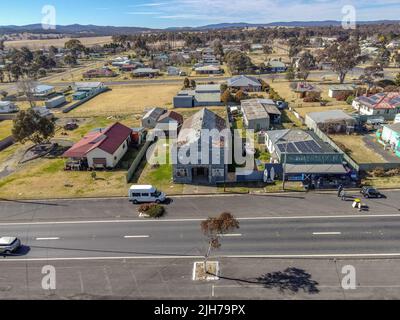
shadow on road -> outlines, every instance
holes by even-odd
[[[0,254],[4,257],[2,258],[11,257],[16,257],[23,256],[27,255],[30,251],[30,247],[28,246],[22,245],[15,253],[9,254]]]
[[[316,294],[321,291],[317,287],[319,283],[311,278],[311,275],[304,270],[299,268],[291,267],[282,271],[278,271],[270,273],[265,274],[253,280],[251,279],[242,279],[219,276],[217,276],[221,279],[234,281],[243,283],[254,284],[258,284],[263,286],[268,289],[276,288],[283,293],[287,292],[292,293],[297,293],[301,290],[309,294]]]

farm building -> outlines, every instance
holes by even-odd
[[[305,123],[307,127],[313,130],[317,129],[317,128],[324,132],[329,134],[336,133],[351,133],[355,131],[356,119],[341,110],[327,110],[329,111],[316,112],[308,113],[305,118]]]
[[[79,170],[88,168],[93,169],[99,169],[114,168],[126,153],[130,144],[133,130],[117,122],[111,126],[105,129],[100,129],[90,132],[81,140],[75,144],[63,154],[63,157],[68,158],[66,165],[66,169]]]
[[[218,182],[223,182],[226,176],[228,167],[227,158],[228,150],[225,142],[229,141],[225,134],[230,134],[230,130],[226,130],[226,121],[210,110],[204,108],[184,121],[176,143],[174,144],[173,153],[176,157],[176,163],[173,164],[173,178],[174,182],[179,183],[214,184]]]

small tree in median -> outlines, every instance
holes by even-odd
[[[204,235],[207,237],[209,246],[205,255],[204,260],[204,268],[206,274],[207,272],[206,265],[212,249],[217,249],[221,247],[220,238],[223,235],[236,229],[239,229],[239,222],[231,213],[225,212],[218,217],[210,217],[206,220],[201,222],[201,229]]]

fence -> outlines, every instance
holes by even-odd
[[[131,180],[136,171],[139,166],[149,147],[154,141],[151,140],[147,140],[131,165],[126,175],[126,180],[128,184]]]
[[[67,113],[78,107],[88,101],[100,94],[111,89],[108,88],[103,88],[94,94],[81,100],[66,108],[61,112],[66,113]]]

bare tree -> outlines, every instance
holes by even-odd
[[[29,103],[31,108],[35,107],[36,103],[34,98],[34,94],[36,86],[36,82],[29,78],[22,78],[17,82],[18,91],[22,93],[26,96],[27,100]]]
[[[206,253],[204,259],[204,269],[207,274],[206,264],[212,249],[217,249],[221,247],[220,238],[225,234],[239,228],[239,222],[231,213],[225,212],[218,217],[210,217],[206,220],[201,222],[201,229],[204,235],[207,237],[209,245]]]

